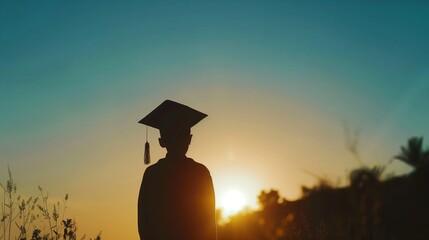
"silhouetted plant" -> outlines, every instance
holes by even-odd
[[[37,203],[39,198],[35,198],[31,197],[26,200],[26,202],[23,198],[19,206],[19,218],[21,221],[21,225],[16,224],[20,231],[20,233],[18,238],[21,239],[25,239],[27,234],[27,232],[30,227],[36,219],[36,215],[34,213],[35,207]]]
[[[0,240],[9,240],[13,239],[22,240],[56,240],[60,239],[67,240],[76,240],[77,236],[76,231],[77,229],[75,221],[71,219],[64,220],[67,203],[69,197],[67,193],[63,200],[62,213],[60,211],[61,206],[60,202],[51,205],[50,209],[49,197],[47,193],[44,193],[43,189],[39,186],[38,187],[41,197],[24,199],[21,195],[16,196],[17,189],[16,184],[13,179],[11,171],[8,166],[8,179],[5,185],[0,183],[0,186],[3,191],[3,198],[0,202],[0,208],[1,212],[0,219]],[[49,229],[46,233],[35,226],[36,220],[43,220],[48,225]],[[101,240],[101,232],[94,238],[88,238],[91,240]],[[15,235],[11,225],[15,225],[19,230]],[[80,240],[86,239],[85,234]],[[31,239],[27,236],[31,232]],[[40,212],[40,214],[35,212],[36,211]],[[62,214],[62,219],[59,219]],[[39,205],[39,198],[41,201]]]
[[[394,159],[400,160],[416,169],[429,164],[429,148],[423,149],[423,137],[413,137],[408,140],[408,141],[406,146],[401,146],[401,150],[399,154],[395,156],[394,155]]]
[[[375,183],[380,182],[383,173],[386,167],[382,166],[375,166],[371,168],[367,167],[362,167],[351,171],[349,176],[350,184],[352,188],[363,188],[371,184]]]
[[[8,165],[8,174],[9,178],[6,183],[6,187],[4,187],[1,183],[0,186],[3,191],[3,200],[1,203],[1,208],[2,212],[1,217],[1,225],[3,229],[3,232],[1,236],[0,234],[0,239],[5,239],[10,240],[11,238],[12,223],[13,223],[17,216],[17,215],[14,216],[15,205],[16,185],[12,177],[12,174]]]
[[[47,236],[43,236],[42,238],[41,234],[41,230],[39,229],[35,229],[32,234],[31,240],[48,240],[48,237]]]

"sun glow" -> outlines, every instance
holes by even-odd
[[[236,190],[228,190],[224,195],[222,199],[222,206],[224,218],[232,215],[238,212],[243,209],[246,205],[247,203],[245,198],[243,194],[240,192]]]

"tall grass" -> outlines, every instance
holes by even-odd
[[[40,196],[36,197],[31,197],[25,198],[18,194],[16,184],[12,176],[12,173],[8,165],[8,178],[5,184],[0,183],[0,187],[2,192],[2,197],[0,194],[0,240],[77,240],[77,239],[101,240],[101,232],[93,238],[88,238],[84,235],[78,239],[76,223],[72,218],[67,218],[65,213],[67,208],[67,204],[69,197],[67,193],[61,202],[52,203],[49,198],[49,194],[44,191],[42,187],[38,186]]]

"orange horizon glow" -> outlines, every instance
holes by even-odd
[[[293,99],[281,101],[285,97],[257,89],[246,89],[250,96],[234,95],[239,90],[233,88],[228,90],[222,90],[222,94],[231,100],[227,102],[206,100],[201,102],[198,97],[182,96],[180,89],[169,93],[172,98],[207,112],[210,116],[192,129],[193,139],[187,155],[196,161],[204,164],[210,170],[216,192],[216,207],[224,210],[224,198],[226,193],[232,189],[242,194],[246,203],[240,203],[226,212],[226,217],[238,212],[247,206],[257,209],[257,197],[261,190],[275,189],[289,200],[299,198],[302,185],[312,185],[317,180],[305,172],[311,172],[343,178],[343,172],[354,167],[354,161],[344,148],[342,127],[339,121],[307,104]],[[24,151],[19,154],[24,158],[33,159],[24,165],[19,162],[13,163],[11,167],[20,186],[31,190],[33,181],[61,198],[66,191],[70,196],[68,214],[77,220],[80,231],[89,235],[95,235],[101,230],[106,239],[137,239],[137,196],[143,173],[146,167],[143,163],[143,149],[145,129],[122,114],[123,109],[117,109],[115,113],[109,113],[109,119],[82,134],[64,134],[60,132],[53,133],[52,140],[34,151]],[[153,162],[165,156],[165,150],[157,145],[158,131],[149,130]],[[57,170],[53,172],[46,172],[42,175],[33,174],[33,169],[38,169],[41,163]],[[131,108],[138,120],[141,104],[137,102]],[[377,152],[368,153],[368,156],[378,156],[383,148],[379,148]],[[79,177],[64,177],[71,172],[77,172]],[[158,103],[154,100],[146,107],[149,109]],[[255,105],[247,105],[252,101],[259,102]],[[107,208],[111,217],[105,217]],[[117,222],[122,223],[118,232]],[[78,159],[86,160],[75,164]],[[58,164],[57,159],[61,159],[62,164]],[[51,179],[62,179],[55,182]]]

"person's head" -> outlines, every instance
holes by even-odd
[[[160,130],[160,136],[159,141],[161,147],[166,148],[168,153],[172,155],[181,156],[185,155],[191,142],[192,136],[189,130],[207,116],[207,114],[198,111],[185,105],[169,100],[165,100],[165,101],[142,119],[138,122]],[[145,156],[149,154],[149,146],[147,142],[145,145]]]
[[[161,137],[158,139],[161,147],[166,148],[168,153],[173,155],[184,156],[188,150],[189,146],[191,142],[192,136],[190,133],[190,128],[185,128],[187,129],[183,129],[177,130],[179,129],[169,130],[161,129],[160,132]]]

